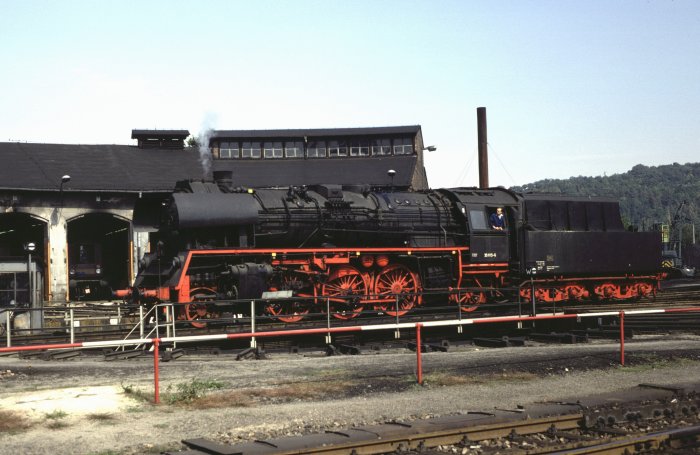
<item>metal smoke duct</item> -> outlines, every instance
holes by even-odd
[[[487,132],[486,109],[485,107],[478,107],[477,110],[478,145],[479,184],[479,188],[489,188],[488,165],[488,149]]]

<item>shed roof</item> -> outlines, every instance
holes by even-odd
[[[42,190],[46,191],[59,190],[62,175],[71,175],[71,181],[63,187],[63,191],[92,191],[151,192],[172,190],[176,181],[190,178],[201,179],[204,175],[197,150],[192,148],[178,149],[142,149],[126,145],[85,145],[18,143],[0,142],[0,157],[4,164],[0,169],[0,189]]]
[[[414,174],[420,174],[420,180],[425,180],[425,173],[417,155],[374,157],[353,157],[310,159],[212,160],[207,157],[212,169],[204,169],[198,149],[186,147],[182,149],[164,148],[142,148],[126,145],[88,145],[0,142],[0,157],[4,164],[0,168],[0,189],[51,191],[59,191],[62,175],[71,175],[71,182],[63,186],[64,191],[164,192],[171,191],[179,180],[211,178],[211,171],[232,171],[234,185],[253,187],[324,184],[367,184],[381,186],[409,187],[414,181]],[[384,127],[320,129],[270,130],[242,130],[216,131],[212,137],[268,138],[327,137],[420,134],[420,125]],[[187,130],[159,130],[159,133],[182,135]],[[133,130],[132,135],[148,134],[153,130]],[[396,171],[393,178],[386,173],[391,169]]]
[[[215,130],[211,132],[210,139],[239,138],[300,138],[304,137],[311,138],[315,137],[346,136],[394,135],[400,134],[413,135],[420,133],[421,128],[418,124],[408,126],[369,127],[355,128],[339,128],[317,129],[285,129],[263,130]]]

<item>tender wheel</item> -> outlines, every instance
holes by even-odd
[[[392,316],[401,316],[407,313],[411,309],[421,304],[421,297],[417,295],[421,288],[418,276],[407,267],[400,264],[395,264],[384,269],[377,275],[374,288],[376,294],[381,298],[392,298],[394,301],[398,295],[398,309],[396,302],[383,304],[378,305],[376,308]]]
[[[207,326],[207,322],[195,322],[199,320],[216,319],[220,314],[211,310],[212,306],[206,303],[216,300],[217,293],[213,289],[207,288],[195,288],[190,291],[190,296],[191,302],[184,305],[184,315],[186,320],[190,321],[191,325],[196,328],[203,328]]]
[[[486,302],[486,295],[482,292],[477,292],[467,291],[456,294],[450,295],[451,299],[457,303],[460,307],[461,311],[466,312],[472,312],[476,310],[480,305]]]
[[[360,302],[360,297],[367,295],[367,284],[362,274],[356,268],[349,266],[340,266],[332,272],[327,281],[322,284],[321,291],[322,296],[330,298],[330,310],[333,316],[339,319],[346,320],[351,319],[359,315],[363,311],[363,306]],[[351,296],[358,296],[352,299]]]

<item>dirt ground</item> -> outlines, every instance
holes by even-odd
[[[689,336],[636,338],[626,344],[626,367],[619,367],[619,345],[601,341],[580,345],[540,345],[495,349],[469,347],[451,348],[447,353],[433,352],[423,355],[424,386],[416,385],[416,355],[408,350],[373,351],[354,356],[326,356],[321,352],[302,354],[271,353],[267,359],[236,361],[232,355],[207,356],[189,354],[171,362],[161,363],[160,376],[161,405],[152,404],[154,388],[153,361],[151,355],[125,361],[105,361],[102,356],[83,356],[65,361],[46,361],[36,358],[0,357],[0,452],[16,454],[149,454],[182,448],[181,439],[204,437],[228,443],[268,437],[299,434],[393,420],[405,420],[562,399],[630,387],[643,383],[676,384],[700,378],[700,336]]]

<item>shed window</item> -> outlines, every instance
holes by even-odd
[[[373,156],[380,156],[391,155],[391,143],[390,139],[378,139],[372,141],[371,150]]]
[[[350,156],[369,156],[369,141],[355,141],[351,143],[350,152]]]
[[[347,156],[348,152],[347,146],[345,141],[328,141],[328,157],[343,157]]]
[[[290,158],[299,158],[303,157],[303,146],[301,142],[295,141],[289,141],[285,143],[285,157]]]
[[[307,152],[307,157],[312,158],[319,158],[326,157],[326,145],[325,141],[312,141],[308,143]]]
[[[265,142],[263,148],[264,158],[268,159],[281,158],[283,157],[283,151],[282,142]]]
[[[219,154],[219,158],[226,159],[239,158],[239,147],[237,142],[221,142],[220,147]]]
[[[412,138],[399,138],[394,140],[394,155],[406,155],[413,154],[413,142]]]
[[[261,158],[261,151],[260,144],[256,142],[243,142],[241,149],[241,158]]]

